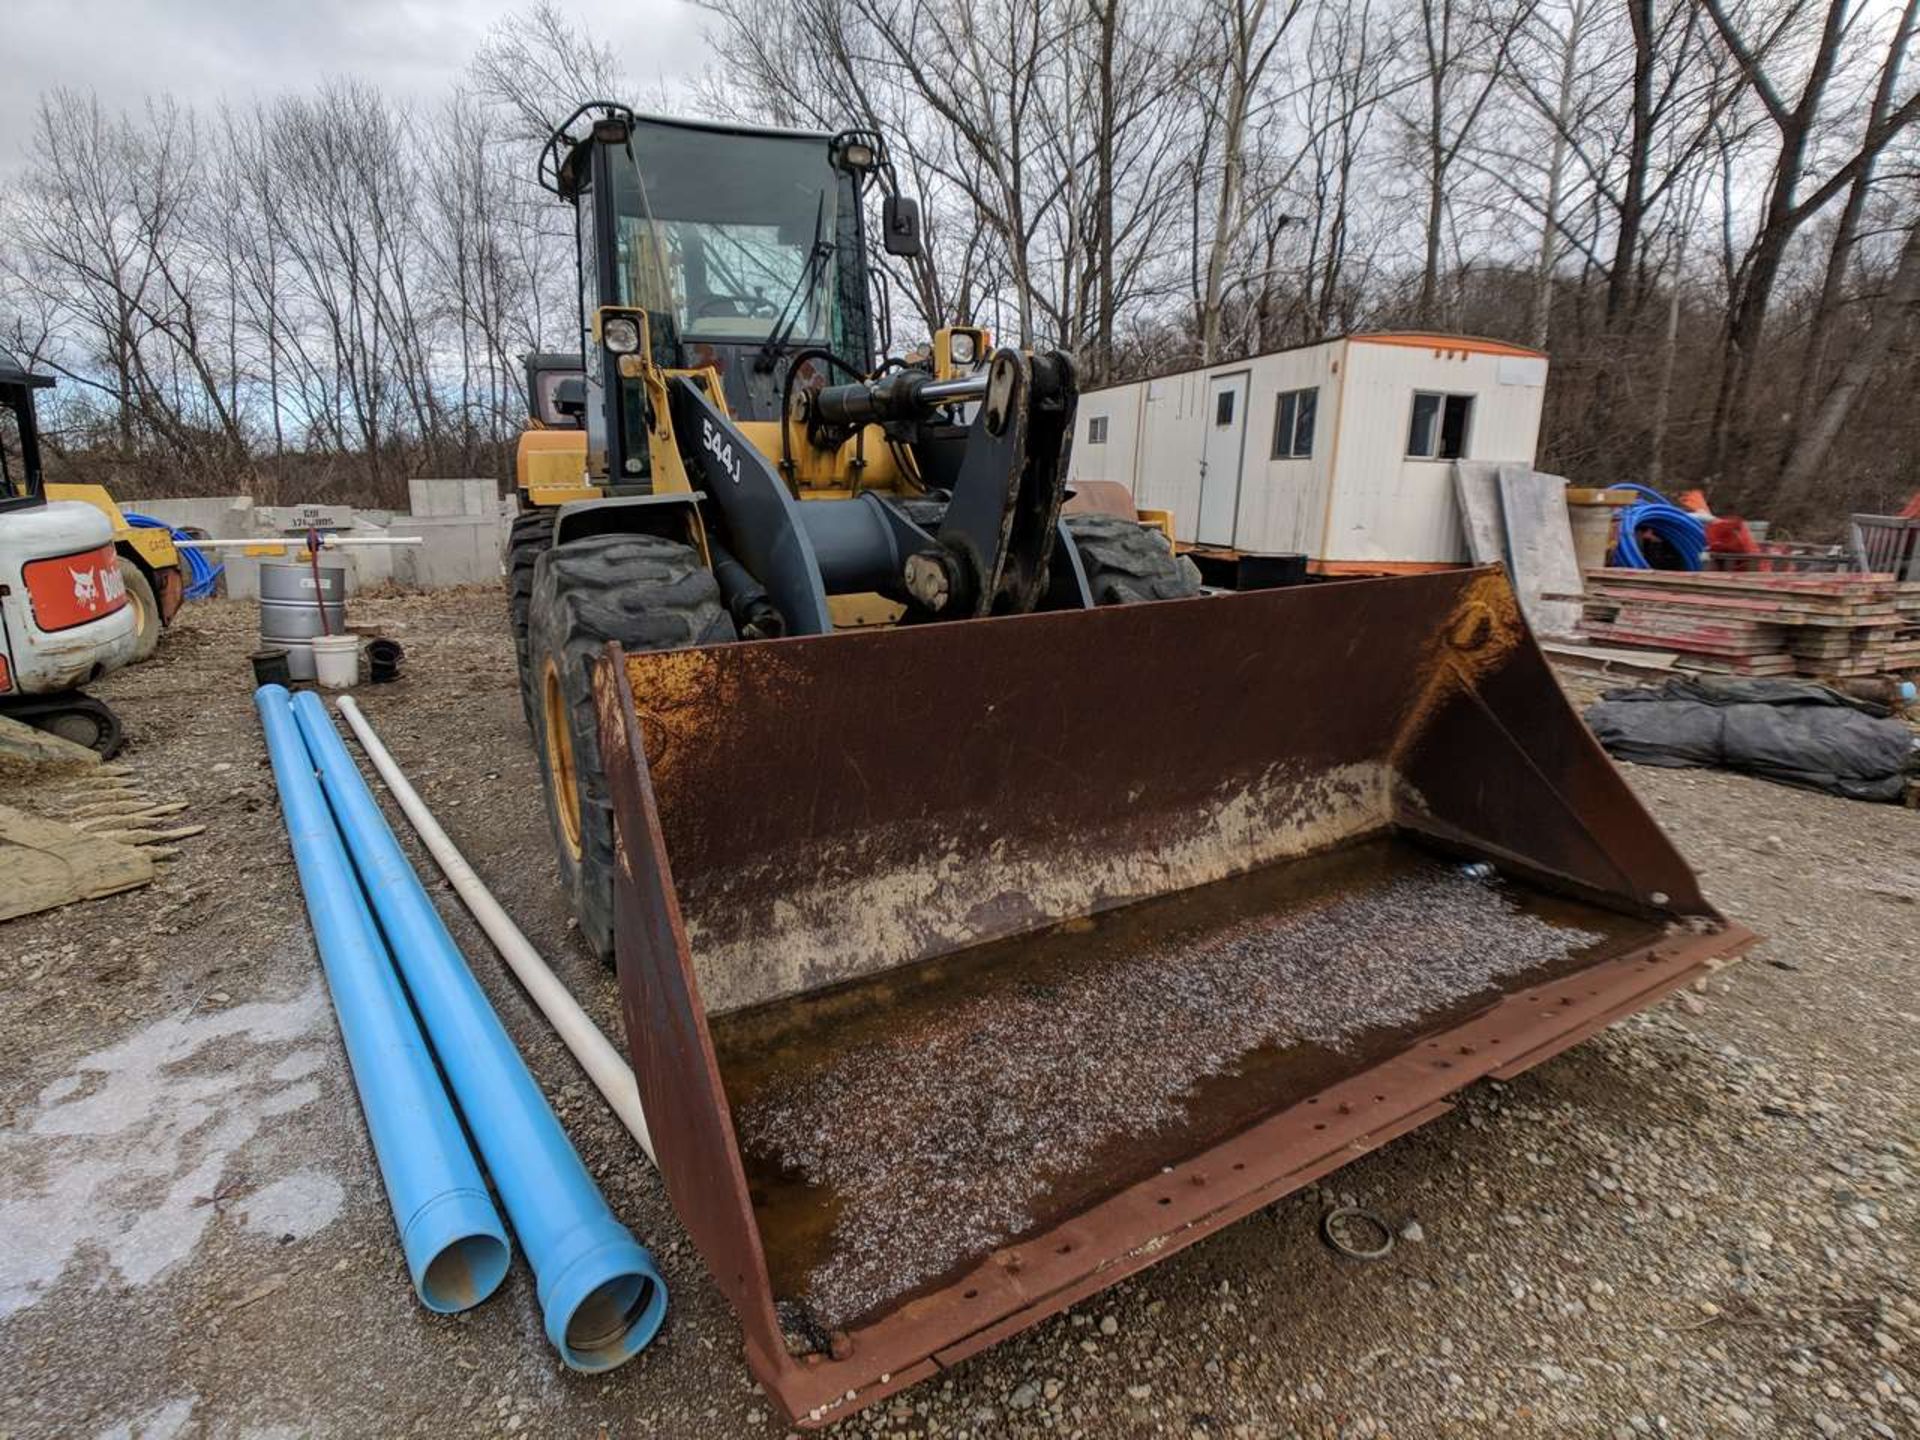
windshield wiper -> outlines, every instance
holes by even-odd
[[[822,268],[833,252],[833,246],[824,238],[824,217],[826,193],[824,188],[820,193],[816,209],[816,223],[813,241],[801,273],[761,348],[756,365],[762,372],[770,371],[774,365],[779,351],[787,342],[803,311],[805,302],[818,282]]]

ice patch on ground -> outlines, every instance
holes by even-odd
[[[274,1066],[270,1074],[272,1079],[291,1082],[305,1078],[325,1068],[328,1059],[324,1052],[310,1049],[292,1052]]]
[[[247,1230],[276,1238],[287,1235],[301,1240],[324,1228],[337,1217],[344,1203],[344,1190],[334,1178],[316,1170],[299,1170],[248,1195],[239,1208]]]
[[[152,1281],[193,1251],[237,1178],[229,1174],[233,1157],[271,1118],[317,1100],[319,1087],[307,1079],[289,1084],[274,1073],[288,1061],[287,1044],[305,1038],[328,1012],[322,989],[316,982],[289,1000],[246,1003],[200,1014],[183,1008],[80,1060],[72,1072],[41,1088],[38,1107],[26,1110],[0,1138],[0,1172],[11,1177],[0,1206],[0,1320],[42,1299],[83,1247],[97,1247],[122,1279],[135,1286]]]
[[[120,1422],[98,1432],[96,1440],[171,1440],[188,1433],[188,1425],[197,1403],[197,1397],[190,1395],[175,1398],[144,1412],[138,1417]]]

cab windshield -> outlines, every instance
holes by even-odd
[[[832,168],[825,138],[713,131],[641,120],[632,127],[633,166],[613,165],[620,304],[672,315],[681,340],[764,341],[777,335],[786,345],[826,344],[843,354],[865,351],[861,278],[845,260],[860,253],[852,178]]]

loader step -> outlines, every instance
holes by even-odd
[[[776,1295],[789,1326],[805,1337],[845,1328],[1023,1238],[1396,1054],[1517,990],[1614,958],[1657,938],[1661,925],[1480,877],[1405,840],[1377,840],[721,1018],[713,1033]]]

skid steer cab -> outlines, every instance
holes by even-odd
[[[876,248],[902,265],[922,255],[918,203],[899,192],[882,137],[868,131],[792,132],[643,117],[613,103],[580,109],[544,147],[539,179],[576,212],[580,351],[528,357],[529,424],[518,449],[520,512],[512,528],[506,570],[523,705],[543,755],[560,864],[588,943],[610,958],[612,826],[594,722],[591,672],[608,641],[630,650],[660,650],[1198,594],[1198,576],[1158,532],[1114,515],[1061,515],[1077,387],[1070,357],[995,346],[979,327],[944,327],[916,359],[885,358],[876,320],[886,309]]]

